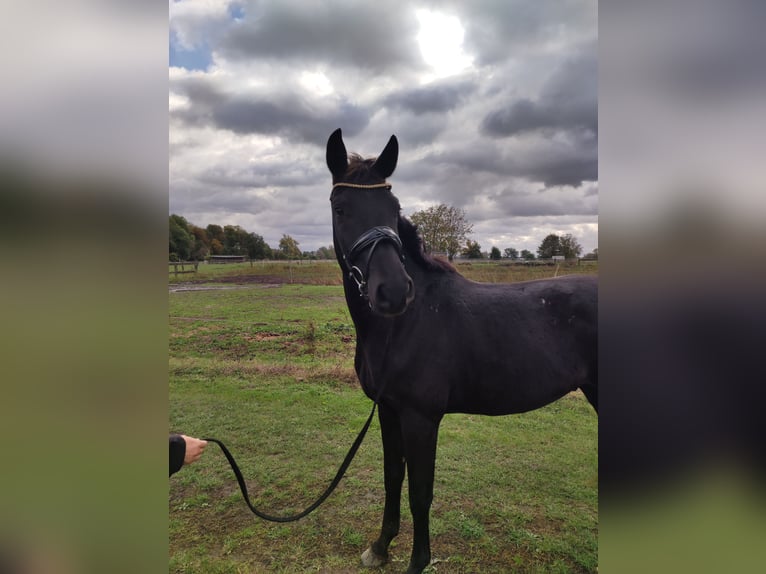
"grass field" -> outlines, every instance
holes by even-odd
[[[359,388],[352,370],[355,335],[342,292],[337,263],[272,263],[202,266],[197,274],[183,276],[184,283],[171,282],[169,332],[170,430],[222,439],[238,460],[256,505],[273,515],[300,511],[325,489],[372,406]],[[440,433],[431,528],[434,563],[427,571],[450,573],[551,572],[597,572],[597,418],[581,394],[573,394],[539,411],[510,417],[446,416]],[[359,556],[379,531],[383,502],[382,451],[377,420],[336,492],[316,512],[294,524],[273,524],[254,517],[244,503],[231,470],[216,445],[211,445],[202,459],[171,477],[169,504],[170,573],[369,573],[360,566]],[[411,547],[412,524],[407,505],[405,480],[401,532],[391,547],[391,563],[379,572],[404,572]],[[532,273],[552,277],[554,268],[507,268],[486,262],[459,269],[470,278],[486,280],[489,275],[507,280],[510,274]],[[597,272],[597,266],[580,266],[575,272]]]
[[[230,264],[200,264],[196,273],[175,275],[171,266],[169,272],[170,284],[215,282],[244,284],[254,282],[272,284],[296,283],[320,285],[342,285],[341,271],[336,261],[318,260],[304,261],[258,261]],[[598,261],[566,262],[556,265],[531,265],[515,264],[508,261],[472,260],[455,260],[453,263],[460,273],[472,280],[486,282],[515,282],[571,274],[598,274]]]

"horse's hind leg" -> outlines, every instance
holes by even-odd
[[[384,453],[384,468],[385,502],[382,526],[379,538],[362,555],[363,565],[370,567],[380,566],[388,561],[388,547],[391,541],[399,533],[400,519],[400,506],[401,492],[405,471],[404,454],[399,416],[395,411],[383,404],[379,405],[379,417]]]

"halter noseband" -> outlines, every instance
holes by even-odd
[[[376,226],[362,233],[354,243],[348,253],[344,253],[341,246],[342,259],[350,278],[357,284],[360,296],[368,299],[367,278],[371,259],[375,250],[381,241],[387,241],[393,244],[401,261],[404,262],[404,257],[401,240],[396,232],[388,226]],[[357,184],[340,182],[333,185],[333,190],[337,187],[344,187],[362,189],[386,188],[390,190],[392,186],[386,182],[375,184]],[[363,269],[354,263],[361,253],[369,249]]]

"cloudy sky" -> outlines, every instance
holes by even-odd
[[[326,139],[335,128],[342,128],[347,149],[369,157],[380,153],[391,134],[397,134],[400,150],[398,169],[390,179],[405,216],[441,202],[464,209],[484,252],[494,247],[535,250],[548,233],[572,233],[587,252],[598,246],[597,4],[594,0],[453,0],[433,1],[275,0],[243,1],[211,0],[170,1],[170,182],[169,209],[197,225],[234,224],[261,235],[274,248],[284,233],[293,236],[305,251],[332,244],[329,202],[331,178],[324,161]]]

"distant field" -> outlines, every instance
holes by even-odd
[[[326,487],[369,412],[370,402],[359,389],[353,369],[354,332],[343,295],[337,262],[269,263],[200,266],[199,273],[182,276],[183,284],[171,280],[169,330],[170,430],[222,439],[238,459],[256,504],[272,514],[291,513],[309,504]],[[436,561],[428,573],[597,572],[597,418],[583,396],[575,393],[539,411],[510,417],[446,416],[440,433],[434,500],[431,513],[432,549]],[[338,490],[316,512],[294,524],[272,524],[254,517],[246,507],[223,455],[212,444],[202,459],[170,478],[169,519],[170,573],[362,573],[358,557],[379,531],[383,503],[382,450],[377,419]],[[516,268],[492,262],[457,264],[461,272],[474,279],[551,277],[556,268]],[[404,481],[402,531],[391,547],[392,564],[378,572],[402,573],[406,568],[413,534]],[[558,270],[597,273],[597,264]]]
[[[319,285],[342,285],[342,277],[340,267],[336,261],[255,261],[251,263],[215,264],[200,263],[196,273],[174,275],[172,266],[169,273],[169,282],[174,283],[192,282],[253,283],[293,283]],[[532,265],[516,264],[505,261],[473,260],[456,260],[454,264],[460,273],[472,280],[486,282],[513,282],[571,274],[598,274],[598,262],[564,263],[560,265]]]

